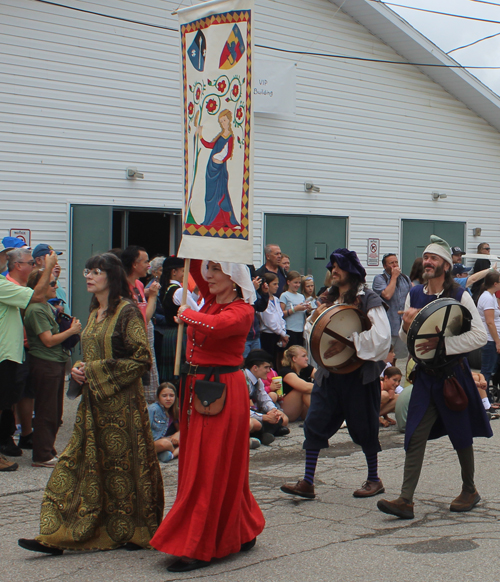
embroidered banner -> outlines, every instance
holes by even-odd
[[[184,198],[182,238],[179,253],[181,257],[245,263],[252,263],[252,183],[253,179],[252,156],[252,109],[251,105],[252,65],[252,22],[253,0],[215,0],[179,11],[182,58],[182,95],[184,110]]]

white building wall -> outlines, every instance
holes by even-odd
[[[44,241],[69,252],[69,203],[179,209],[182,201],[182,148],[179,79],[179,32],[120,21],[28,0],[0,0],[0,205],[0,235],[12,228],[31,228],[33,244]],[[256,47],[253,54],[297,62],[297,114],[293,117],[256,116],[255,153],[255,264],[261,264],[264,212],[349,216],[349,245],[365,261],[367,237],[381,238],[381,252],[399,250],[401,218],[467,221],[468,250],[480,242],[472,237],[472,228],[480,226],[493,251],[500,251],[498,184],[500,180],[500,134],[414,67],[288,54]],[[283,48],[399,61],[403,59],[327,0],[257,0],[254,44]],[[178,0],[64,0],[65,5],[177,29],[177,19],[170,14],[179,4]],[[133,165],[146,175],[144,180],[125,180],[125,168]],[[321,188],[320,194],[304,194],[303,182],[310,179]],[[448,199],[437,202],[430,200],[433,189],[448,193]]]

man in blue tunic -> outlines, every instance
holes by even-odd
[[[451,372],[463,389],[468,399],[467,407],[460,411],[451,410],[446,404],[443,389],[445,381],[445,375],[416,366],[412,394],[409,406],[405,438],[406,453],[403,482],[400,497],[393,501],[382,500],[377,503],[378,510],[404,519],[414,519],[413,495],[421,472],[427,440],[448,435],[457,453],[460,463],[463,483],[461,494],[450,504],[450,510],[458,512],[470,511],[481,499],[474,482],[473,436],[492,437],[492,431],[466,359],[462,356],[453,365]],[[405,342],[410,325],[418,311],[430,302],[442,297],[454,298],[470,311],[472,318],[470,331],[445,339],[445,348],[447,356],[465,354],[484,345],[486,341],[486,335],[480,317],[469,293],[455,283],[452,277],[453,262],[449,245],[442,239],[433,235],[423,254],[424,284],[413,287],[406,300],[400,335]],[[438,338],[434,337],[419,345],[418,349],[421,355],[437,348]]]

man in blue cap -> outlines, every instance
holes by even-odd
[[[307,498],[315,498],[314,477],[320,450],[329,446],[328,441],[339,429],[344,421],[354,442],[362,447],[368,467],[368,477],[361,487],[352,493],[356,497],[370,497],[384,492],[384,487],[378,475],[378,463],[377,456],[381,449],[378,437],[381,393],[380,374],[385,366],[384,358],[388,355],[391,343],[391,329],[386,313],[387,307],[378,294],[366,287],[366,273],[355,252],[340,248],[332,253],[327,269],[331,271],[332,285],[325,297],[326,301],[312,315],[317,318],[327,307],[338,304],[353,305],[371,321],[371,329],[359,333],[353,332],[350,337],[355,346],[356,354],[363,362],[360,368],[346,374],[334,374],[321,367],[316,372],[314,385],[311,395],[311,403],[304,425],[306,460],[304,478],[296,483],[282,485],[281,490],[286,493]],[[337,340],[330,340],[330,345],[323,357],[331,357],[342,352],[346,346]]]
[[[8,456],[20,456],[23,452],[14,442],[12,438],[12,425],[15,425],[12,407],[20,397],[17,391],[17,372],[24,359],[23,323],[21,317],[20,309],[25,309],[32,302],[41,302],[45,300],[45,296],[49,286],[51,272],[57,261],[56,253],[51,253],[46,262],[48,267],[41,277],[34,290],[13,283],[0,274],[0,452]],[[7,263],[7,251],[13,249],[0,244],[0,273],[4,270]],[[12,471],[17,469],[17,464],[8,461],[0,454],[0,471]]]
[[[45,262],[46,258],[51,252],[55,252],[59,256],[63,254],[61,251],[56,251],[48,244],[43,243],[38,245],[33,249],[32,256],[35,261],[34,271],[45,268]],[[58,282],[55,300],[50,300],[50,303],[54,306],[61,305],[64,311],[67,315],[71,315],[71,313],[68,306],[67,295],[65,290],[59,281]],[[59,263],[57,263],[53,272],[54,277],[58,280],[61,273],[61,267]]]

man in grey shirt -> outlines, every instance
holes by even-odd
[[[387,304],[389,308],[387,314],[391,328],[391,340],[397,358],[405,358],[408,354],[406,346],[399,337],[399,331],[401,324],[401,315],[397,312],[404,311],[405,299],[411,288],[412,284],[408,276],[402,274],[397,257],[394,253],[389,253],[383,256],[382,263],[385,271],[382,274],[375,276],[372,287],[375,292],[380,295]]]

